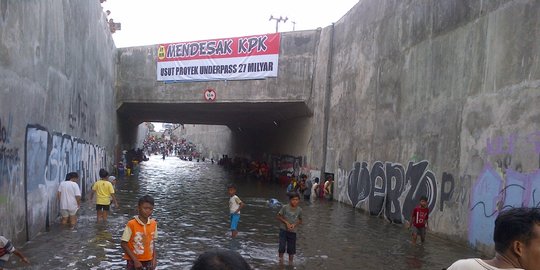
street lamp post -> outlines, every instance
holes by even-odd
[[[278,31],[278,24],[283,21],[284,23],[289,19],[286,17],[284,18],[281,16],[278,18],[273,17],[273,15],[271,15],[269,21],[274,20],[276,21],[276,34]]]

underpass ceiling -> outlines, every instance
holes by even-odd
[[[186,124],[225,125],[232,128],[255,129],[262,128],[277,124],[286,120],[302,117],[308,117],[312,114],[305,102],[268,102],[246,103],[223,103],[213,102],[211,103],[123,103],[118,110],[120,117],[127,119],[134,124],[139,124],[143,122],[162,122]]]

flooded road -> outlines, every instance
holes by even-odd
[[[438,269],[449,266],[455,259],[480,256],[472,250],[436,237],[428,232],[427,241],[424,246],[411,246],[409,231],[398,225],[390,224],[379,218],[371,217],[348,205],[328,201],[302,202],[304,222],[298,230],[297,251],[294,266],[279,265],[277,260],[278,238],[278,222],[275,217],[279,208],[270,208],[266,202],[272,197],[286,203],[285,188],[275,184],[235,177],[220,166],[206,162],[184,161],[172,156],[163,161],[160,156],[152,156],[149,161],[141,163],[139,178],[133,176],[120,179],[117,184],[117,196],[120,206],[112,210],[107,224],[97,224],[93,202],[83,202],[77,227],[73,230],[55,224],[49,232],[42,234],[19,249],[32,261],[32,266],[24,266],[11,259],[8,268],[25,269],[124,269],[125,265],[119,240],[126,223],[136,212],[138,198],[147,194],[154,196],[156,203],[153,216],[158,222],[159,237],[156,246],[158,253],[158,269],[188,269],[199,254],[211,248],[221,247],[235,250],[241,254],[254,269]],[[237,239],[231,239],[229,230],[228,199],[226,185],[234,182],[238,187],[238,195],[247,205],[242,211]]]

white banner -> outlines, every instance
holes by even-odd
[[[258,79],[278,76],[278,67],[280,34],[276,33],[256,36],[200,41],[183,43],[163,44],[158,47],[157,80],[173,82],[179,81],[237,80]]]

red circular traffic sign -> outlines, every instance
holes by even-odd
[[[217,96],[216,91],[213,89],[209,88],[204,91],[204,99],[207,101],[215,101]]]

